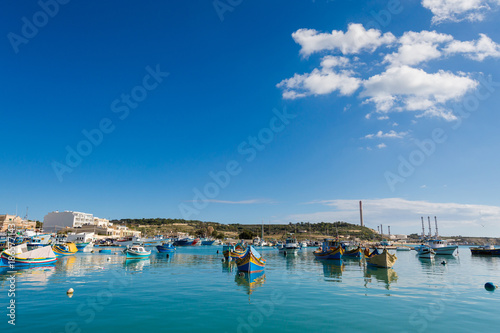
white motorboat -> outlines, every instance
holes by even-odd
[[[422,247],[418,252],[418,254],[419,258],[428,259],[433,259],[435,254],[435,252],[432,248],[428,247]]]
[[[278,247],[279,252],[283,252],[289,254],[295,254],[300,248],[300,246],[296,239],[291,237],[288,237],[285,242],[285,243]]]
[[[446,240],[437,239],[433,239],[428,241],[428,245],[434,250],[437,255],[453,255],[458,248],[458,246],[456,245],[449,245]]]

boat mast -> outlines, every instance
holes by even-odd
[[[423,216],[421,217],[422,225],[422,239],[425,239],[425,230]]]
[[[261,241],[263,241],[264,237],[264,222],[262,218],[262,234]]]
[[[435,220],[435,237],[437,240],[439,236],[438,233],[438,227],[437,220],[436,216],[434,216]]]
[[[388,236],[389,240],[391,239],[390,235],[391,236],[390,230],[390,226],[388,226]]]
[[[429,239],[433,238],[432,237],[431,226],[430,217],[428,216],[429,233]]]

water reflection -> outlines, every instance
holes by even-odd
[[[56,270],[54,263],[50,265],[46,265],[33,267],[15,267],[15,273],[7,273],[12,270],[6,267],[0,268],[0,285],[3,286],[7,279],[14,275],[15,275],[17,279],[22,276],[23,281],[30,283],[33,286],[43,286],[47,284],[50,276],[54,274]]]
[[[226,261],[222,262],[222,271],[225,273],[230,273],[234,271],[237,267],[236,263],[234,261],[230,261],[224,260]]]
[[[392,268],[382,268],[367,266],[365,273],[365,288],[369,282],[372,282],[372,278],[375,278],[376,281],[381,282],[385,284],[385,287],[388,291],[390,288],[390,284],[397,281],[398,277],[397,272]]]
[[[124,260],[124,264],[123,264],[126,271],[139,272],[150,265],[150,259],[148,258],[146,259],[130,259]]]
[[[248,295],[251,295],[258,287],[262,286],[265,282],[265,273],[263,270],[262,272],[252,273],[247,273],[241,272],[237,273],[235,277],[235,281],[238,286],[242,286],[245,290]]]
[[[342,274],[345,269],[345,266],[343,260],[338,260],[332,261],[334,260],[330,261],[321,261],[321,262],[323,266],[323,272],[325,279],[325,281],[340,282],[342,281]]]

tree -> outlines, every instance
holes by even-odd
[[[214,232],[212,236],[215,238],[219,239],[223,239],[225,238],[225,234],[222,232]]]
[[[239,238],[242,239],[251,239],[255,236],[254,235],[251,231],[244,229],[246,230],[244,230],[239,234]]]
[[[212,226],[208,226],[207,229],[207,236],[211,236],[213,234],[214,230],[214,228]]]

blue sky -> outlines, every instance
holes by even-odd
[[[81,1],[20,2],[11,0],[2,2],[1,85],[2,123],[0,213],[24,213],[29,205],[30,217],[42,220],[46,213],[55,210],[85,211],[104,218],[172,217],[231,223],[344,221],[359,223],[357,200],[364,200],[365,224],[376,229],[377,224],[391,225],[392,233],[411,233],[420,231],[420,216],[438,216],[442,235],[500,235],[498,129],[500,34],[496,20],[500,9],[496,0],[460,0],[458,5],[446,0],[380,1],[234,1],[155,2],[115,1],[91,4]]]

